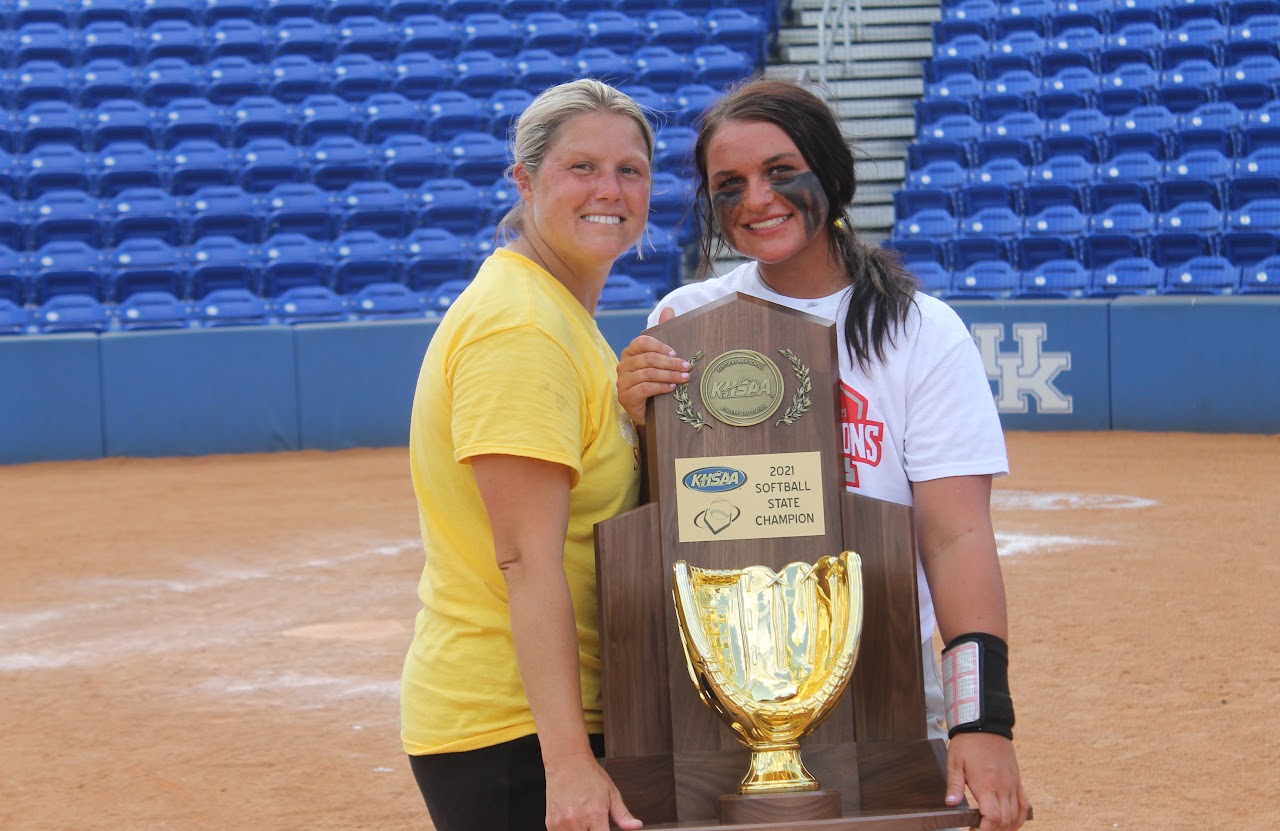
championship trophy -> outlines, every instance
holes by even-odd
[[[857,471],[843,450],[838,357],[834,323],[738,293],[647,330],[691,362],[689,382],[648,402],[644,441],[646,464],[645,505],[596,526],[606,768],[631,811],[651,829],[785,828],[795,821],[818,820],[824,830],[922,831],[977,825],[980,814],[967,806],[946,807],[945,745],[926,737],[913,516],[905,506],[857,496],[845,488]]]

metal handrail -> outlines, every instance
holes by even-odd
[[[819,82],[825,85],[828,81],[828,63],[830,54],[834,48],[834,37],[828,36],[828,27],[834,29],[838,27],[843,34],[844,56],[842,63],[842,74],[848,76],[854,38],[861,42],[865,34],[865,25],[862,0],[852,0],[852,20],[849,0],[824,0],[822,11],[818,24],[818,58],[817,65]]]

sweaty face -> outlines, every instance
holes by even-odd
[[[780,127],[768,122],[726,121],[717,128],[707,146],[707,171],[712,210],[727,241],[738,253],[764,263],[781,263],[816,244],[826,247],[828,200],[818,180],[789,136]]]
[[[554,257],[582,276],[611,268],[613,261],[639,240],[647,221],[651,176],[645,142],[639,127],[631,118],[613,113],[592,112],[574,116],[562,124],[553,144],[535,172],[517,171],[516,178],[522,197],[526,200],[527,222],[533,231],[551,250]]]

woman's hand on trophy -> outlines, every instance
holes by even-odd
[[[970,732],[957,734],[950,740],[947,757],[948,782],[945,800],[949,806],[963,805],[966,786],[973,796],[981,816],[980,831],[1016,831],[1025,823],[1028,812],[1028,800],[1022,787],[1013,743],[1005,737],[991,733]]]
[[[643,824],[630,813],[615,785],[594,757],[589,754],[573,754],[546,763],[547,800],[546,826],[549,831],[610,831],[610,820],[620,829],[631,831],[642,828]]]
[[[623,350],[618,368],[618,400],[637,426],[644,426],[647,399],[655,395],[671,392],[676,386],[689,380],[690,363],[679,358],[674,350],[652,336],[640,335]],[[659,322],[666,322],[675,316],[674,310],[668,307],[660,311]]]

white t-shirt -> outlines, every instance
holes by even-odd
[[[913,504],[911,482],[963,475],[1006,475],[1008,464],[1001,425],[978,350],[963,322],[949,306],[928,294],[918,293],[905,325],[896,329],[892,344],[886,343],[886,359],[864,370],[851,359],[841,327],[850,289],[816,300],[779,295],[761,280],[757,265],[751,261],[725,275],[678,288],[658,302],[647,322],[656,326],[661,309],[671,306],[679,315],[737,291],[837,322],[846,486],[856,493],[909,506]],[[922,638],[927,642],[934,632],[935,620],[930,590],[917,560]]]

